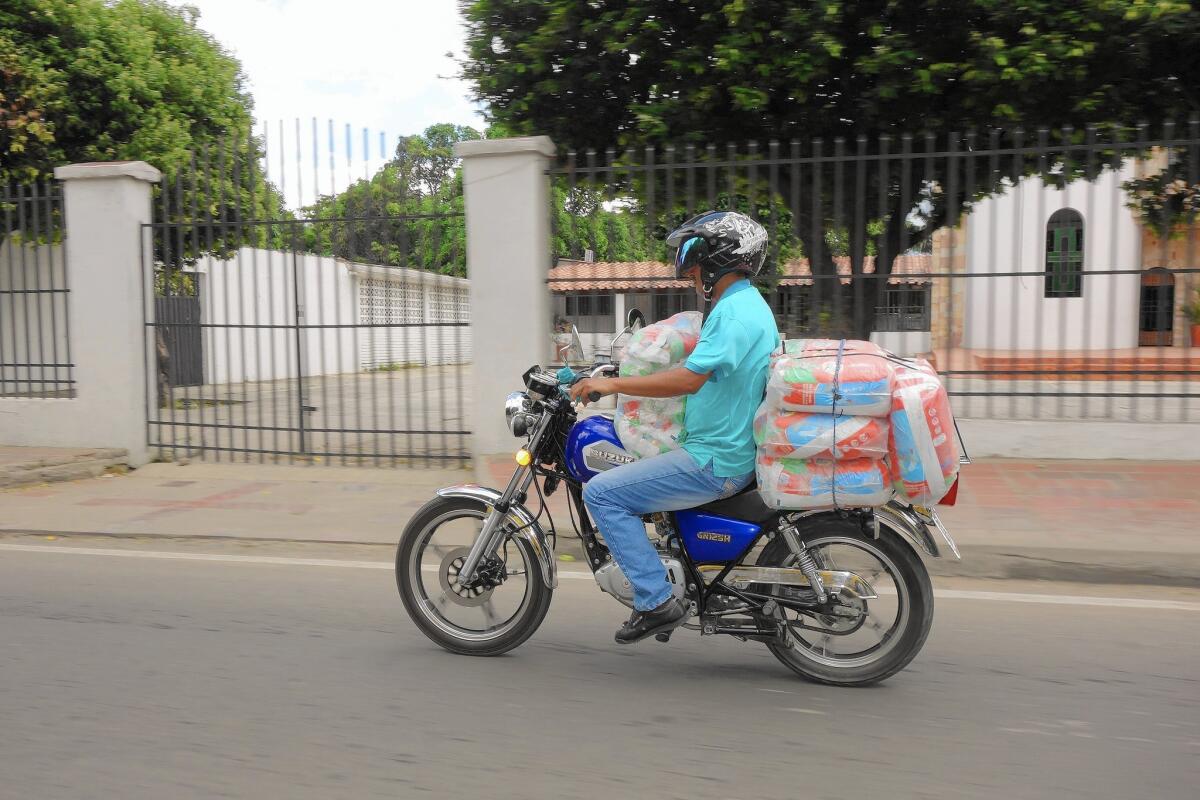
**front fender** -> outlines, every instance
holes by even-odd
[[[553,551],[549,546],[546,534],[534,517],[523,505],[513,504],[509,512],[509,517],[516,527],[513,535],[523,539],[529,544],[537,558],[542,579],[547,588],[553,589],[558,587],[557,569]],[[476,500],[491,508],[501,499],[502,493],[491,488],[470,484],[464,484],[437,489],[436,494],[442,497],[455,497]]]

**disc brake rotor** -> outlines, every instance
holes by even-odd
[[[438,577],[439,583],[447,598],[456,605],[467,607],[478,607],[487,602],[491,595],[494,587],[478,585],[466,588],[460,584],[458,577],[466,558],[470,551],[469,547],[463,546],[452,550],[446,554],[438,568]]]

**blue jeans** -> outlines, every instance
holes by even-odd
[[[711,461],[704,466],[698,466],[690,455],[682,449],[602,472],[585,485],[583,494],[585,502],[618,565],[633,587],[635,608],[644,611],[656,608],[672,596],[664,565],[647,535],[641,516],[652,512],[684,510],[735,494],[748,485],[754,477],[754,472],[731,478],[722,478],[714,475]]]

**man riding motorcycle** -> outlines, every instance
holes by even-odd
[[[634,613],[615,635],[616,642],[626,645],[678,627],[687,620],[688,609],[672,595],[665,568],[646,534],[642,514],[687,509],[738,493],[754,480],[753,417],[765,391],[770,353],[780,345],[778,331],[771,309],[747,279],[761,272],[767,252],[767,232],[760,224],[740,213],[711,211],[693,218],[669,235],[667,243],[676,248],[675,277],[691,279],[706,305],[706,316],[697,347],[682,367],[646,376],[584,379],[570,388],[573,401],[611,394],[661,398],[687,395],[682,449],[603,472],[585,485],[583,497],[613,556],[634,590]]]

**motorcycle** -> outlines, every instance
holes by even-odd
[[[943,545],[958,559],[955,543],[933,509],[911,506],[896,499],[879,508],[802,511],[775,510],[764,504],[753,484],[738,494],[688,510],[647,515],[674,595],[690,609],[689,621],[681,629],[763,643],[781,663],[803,677],[821,683],[846,686],[876,684],[904,668],[919,652],[931,628],[934,605],[930,576],[920,556],[941,557]],[[454,653],[485,656],[504,654],[526,641],[543,621],[558,583],[553,519],[547,514],[546,499],[565,486],[572,521],[598,588],[632,608],[633,591],[591,520],[583,500],[583,486],[598,473],[636,460],[623,449],[610,415],[581,416],[565,389],[580,376],[568,367],[556,374],[535,365],[522,376],[526,390],[509,395],[504,412],[512,434],[527,441],[515,454],[516,468],[504,491],[471,484],[445,487],[412,517],[401,536],[396,558],[396,580],[404,606],[417,627],[435,643]],[[598,357],[588,374],[595,376],[617,372],[612,354],[618,340],[645,321],[635,309],[605,357]],[[531,511],[531,488],[540,504],[536,514]],[[671,632],[655,637],[668,642]]]

